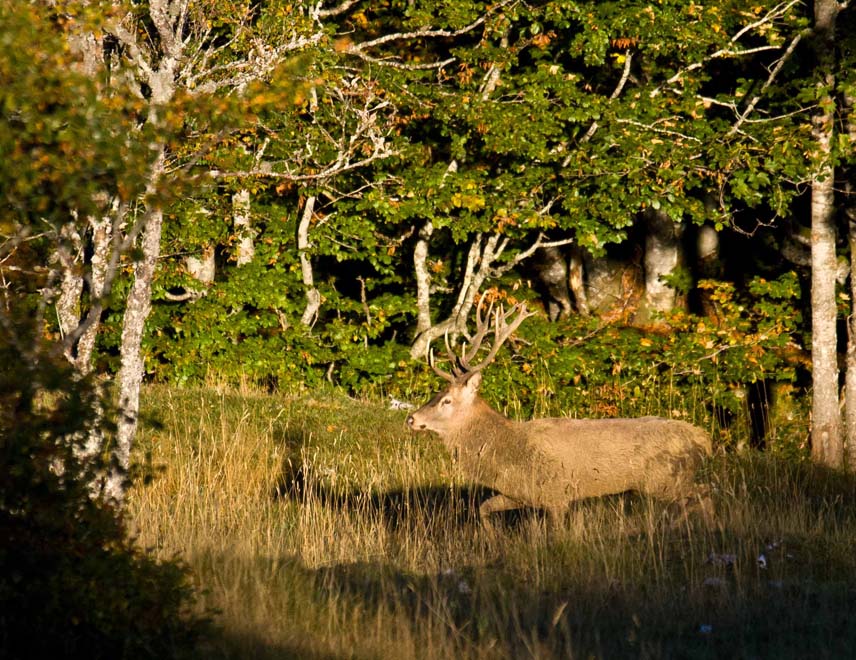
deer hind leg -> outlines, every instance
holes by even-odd
[[[715,504],[711,494],[711,490],[709,486],[705,484],[698,484],[693,487],[690,494],[684,499],[685,507],[689,512],[696,513],[701,517],[707,527],[713,527],[717,525],[718,519]]]
[[[694,485],[684,490],[680,494],[662,501],[668,502],[667,514],[670,519],[670,527],[676,528],[686,526],[694,518],[701,519],[705,527],[712,528],[717,524],[716,510],[708,487],[704,485]]]

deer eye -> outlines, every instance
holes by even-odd
[[[446,398],[441,401],[441,405],[448,405],[452,403],[452,399],[450,398]]]

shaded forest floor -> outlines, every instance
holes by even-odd
[[[698,478],[711,487],[717,510],[716,520],[677,519],[665,505],[629,494],[575,505],[561,529],[550,529],[538,511],[522,511],[485,528],[473,513],[489,493],[458,481],[438,439],[405,431],[404,412],[331,394],[297,398],[211,389],[179,389],[155,386],[144,390],[144,422],[137,455],[152,477],[137,485],[131,495],[131,521],[140,542],[169,557],[178,552],[190,566],[200,589],[199,609],[211,612],[217,627],[200,652],[210,658],[639,658],[856,658],[856,485],[853,478],[756,454],[718,453]]]

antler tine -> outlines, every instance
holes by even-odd
[[[460,359],[460,362],[465,371],[472,371],[469,362],[474,359],[480,349],[484,339],[490,329],[490,320],[494,306],[494,300],[490,300],[487,312],[487,322],[482,314],[482,310],[484,305],[484,297],[482,297],[476,308],[476,332],[471,339],[469,343],[469,348],[465,349]]]
[[[453,377],[456,378],[462,375],[466,371],[461,365],[461,359],[455,352],[450,344],[448,330],[444,334],[444,339],[446,351],[448,357],[451,365],[451,372]]]
[[[433,346],[429,350],[428,361],[429,365],[435,373],[442,378],[450,382],[454,382],[456,377],[452,374],[437,367],[434,359],[434,355]],[[447,341],[447,347],[448,345],[448,339]]]
[[[494,316],[494,334],[495,338],[490,350],[483,360],[478,364],[474,366],[467,364],[466,369],[470,372],[480,371],[494,360],[499,349],[516,330],[526,318],[536,314],[533,312],[529,312],[526,308],[525,303],[515,304],[507,313],[501,309],[495,311]],[[517,315],[509,324],[507,320],[517,313]]]

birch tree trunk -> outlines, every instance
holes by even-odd
[[[84,376],[90,374],[93,368],[93,359],[104,301],[116,272],[115,265],[118,261],[118,254],[112,255],[111,250],[116,249],[113,243],[113,218],[109,216],[90,216],[89,223],[92,233],[92,255],[90,259],[90,306],[88,324],[78,340],[73,363],[77,372]],[[92,425],[86,438],[81,456],[82,460],[90,460],[103,452],[105,439],[102,422],[104,412],[100,402],[96,402],[94,413],[96,422]],[[98,474],[91,486],[91,491],[99,496],[104,490],[105,475]],[[118,212],[118,203],[113,206],[114,212]],[[102,390],[101,395],[107,395]]]
[[[649,208],[645,213],[647,231],[645,241],[644,269],[645,293],[636,317],[637,322],[649,323],[655,320],[657,314],[669,311],[674,308],[677,300],[677,291],[663,280],[664,276],[671,274],[674,269],[682,263],[681,235],[682,229],[681,225],[673,221],[664,212]]]
[[[822,95],[819,99],[819,109],[813,120],[813,135],[815,146],[816,171],[812,181],[811,206],[811,279],[813,392],[812,405],[811,452],[814,461],[832,467],[840,467],[843,461],[843,449],[839,395],[839,373],[837,361],[836,238],[834,195],[834,168],[832,158],[834,122],[834,34],[838,6],[836,0],[816,0],[815,5],[815,42]]]
[[[157,196],[157,188],[166,168],[166,147],[160,144],[148,181],[144,224],[139,239],[140,259],[135,262],[133,281],[126,300],[120,346],[120,368],[116,379],[118,391],[118,416],[116,434],[116,444],[113,454],[113,469],[107,479],[104,490],[106,496],[119,503],[123,503],[130,460],[130,453],[138,422],[140,390],[145,371],[142,344],[146,321],[150,312],[152,287],[157,261],[160,255],[160,245],[163,222],[163,211]]]
[[[85,375],[91,372],[96,339],[100,325],[100,318],[103,302],[115,272],[110,272],[112,240],[112,219],[108,215],[99,218],[91,217],[89,221],[92,232],[92,255],[90,259],[90,299],[92,308],[90,312],[94,317],[79,339],[74,364],[78,372]]]
[[[145,371],[142,350],[142,341],[146,321],[151,309],[152,284],[157,260],[159,256],[163,219],[163,210],[156,206],[148,210],[145,226],[140,238],[141,259],[135,263],[134,280],[128,295],[124,315],[120,349],[121,355],[120,368],[117,378],[119,396],[117,428],[113,470],[105,486],[105,494],[110,498],[121,503],[124,499],[126,479],[130,462],[130,452],[138,421],[140,390]]]
[[[60,231],[60,244],[54,256],[60,271],[60,287],[59,294],[56,300],[56,308],[59,326],[63,337],[70,335],[79,325],[81,317],[81,311],[80,304],[84,286],[83,240],[76,226],[68,224],[62,227]],[[75,363],[73,346],[67,346],[66,351],[66,357],[70,362]]]
[[[430,301],[431,289],[431,276],[428,266],[430,239],[434,231],[434,226],[430,220],[426,220],[418,232],[417,241],[414,248],[414,268],[416,284],[416,295],[417,315],[416,336],[422,334],[431,327]]]
[[[235,254],[236,263],[238,267],[251,263],[255,253],[253,232],[250,211],[250,190],[242,189],[234,194],[232,198],[233,220],[233,225],[238,242]]]
[[[317,318],[321,303],[321,296],[314,284],[314,275],[311,260],[309,256],[309,250],[311,246],[309,240],[309,230],[317,198],[313,195],[306,199],[297,230],[297,244],[303,282],[305,289],[306,305],[300,321],[305,326],[309,327],[313,326]]]

